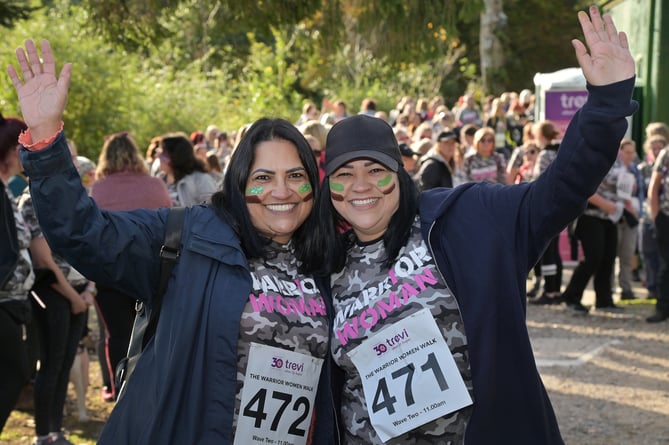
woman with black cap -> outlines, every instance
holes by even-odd
[[[616,158],[619,142],[627,127],[626,117],[637,108],[631,100],[635,68],[624,33],[618,34],[610,17],[600,17],[597,7],[590,7],[590,17],[581,11],[579,17],[589,52],[583,43],[574,39],[573,46],[588,83],[589,98],[568,129],[556,161],[534,183],[506,186],[471,182],[453,189],[439,188],[419,194],[404,168],[391,128],[380,120],[363,116],[351,117],[331,127],[327,143],[324,189],[318,204],[322,225],[329,224],[332,232],[343,222],[352,228],[331,238],[325,254],[331,260],[334,318],[331,352],[342,373],[334,385],[341,398],[340,424],[346,443],[401,444],[466,443],[563,444],[554,413],[536,367],[525,322],[525,278],[549,241],[580,212]]]

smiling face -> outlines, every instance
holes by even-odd
[[[313,191],[305,169],[301,161],[296,148],[291,142],[279,139],[260,142],[255,149],[255,157],[251,167],[245,190],[247,206],[253,226],[262,234],[279,243],[287,243],[291,238],[294,232],[301,226],[308,216],[313,206]]]
[[[390,219],[399,207],[399,184],[397,174],[378,162],[368,159],[358,159],[348,163],[333,172],[329,179],[332,204],[337,211],[352,227],[359,240],[365,242],[380,238],[387,230]]]

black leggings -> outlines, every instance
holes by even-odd
[[[85,324],[85,312],[75,315],[71,314],[71,307],[69,301],[49,286],[34,289],[46,306],[46,310],[42,308],[33,301],[33,313],[35,322],[38,328],[40,343],[40,367],[35,380],[34,392],[36,433],[41,436],[62,430],[63,410],[66,397],[70,371]]]
[[[0,338],[2,342],[0,349],[0,434],[8,418],[15,406],[23,388],[32,376],[34,367],[31,370],[31,362],[29,348],[28,330],[29,326],[20,324],[11,316],[0,302]]]
[[[98,345],[98,357],[101,366],[103,383],[113,394],[118,395],[114,384],[114,372],[120,360],[126,357],[135,315],[135,299],[117,290],[108,288],[99,288],[96,298],[101,333]]]
[[[541,274],[544,279],[544,293],[554,294],[561,292],[563,266],[559,250],[559,234],[550,241],[540,261],[541,265]]]
[[[591,277],[594,277],[593,281],[596,298],[596,307],[605,307],[613,304],[612,295],[612,274],[616,257],[617,241],[617,226],[609,220],[582,214],[579,218],[576,228],[576,234],[582,244],[584,258],[576,267],[563,295],[567,303],[580,303],[584,291]]]

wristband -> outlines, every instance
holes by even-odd
[[[29,128],[21,133],[18,138],[18,142],[26,149],[30,151],[36,151],[45,148],[53,143],[59,134],[63,131],[64,125],[63,121],[61,121],[58,129],[55,134],[48,138],[42,139],[38,141],[33,142],[31,134]]]

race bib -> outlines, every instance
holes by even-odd
[[[240,412],[238,417],[234,445],[256,444],[305,445],[307,440],[323,359],[283,349],[255,343],[251,343],[241,400]]]
[[[424,309],[369,337],[350,353],[350,358],[360,374],[371,423],[380,439],[384,442],[450,413],[471,405],[472,401],[453,357],[429,309]]]
[[[628,172],[623,171],[618,175],[617,182],[616,186],[617,196],[624,200],[630,200],[632,196],[632,193],[635,182],[635,178],[633,174]]]

